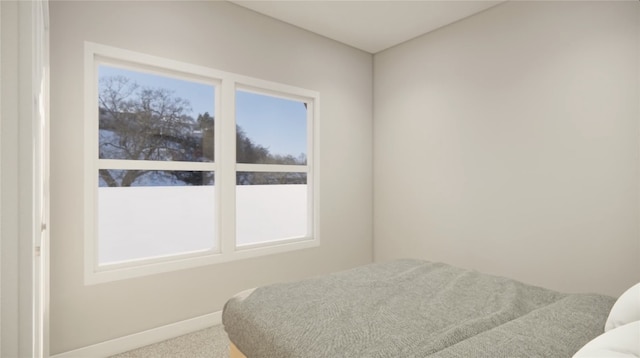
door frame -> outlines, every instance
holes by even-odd
[[[0,95],[0,127],[0,185],[2,217],[0,221],[0,268],[2,305],[1,310],[0,355],[26,357],[48,357],[49,275],[48,271],[49,255],[48,245],[49,197],[49,49],[48,0],[0,2],[1,35],[0,58],[0,68],[2,77]]]

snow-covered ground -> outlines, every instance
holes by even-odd
[[[99,202],[99,263],[103,264],[196,251],[219,247],[217,235],[214,186],[156,187],[102,187],[98,188]],[[236,240],[238,246],[287,238],[305,236],[307,228],[307,185],[243,185],[236,188]]]

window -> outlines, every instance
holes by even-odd
[[[148,258],[202,251],[218,252],[219,246],[216,239],[214,147],[215,84],[171,77],[156,72],[146,73],[103,63],[98,65],[98,256],[98,265],[107,265]]]
[[[86,141],[85,202],[87,209],[85,255],[85,283],[91,284],[315,246],[319,244],[317,214],[317,166],[315,162],[318,93],[311,91],[91,43],[85,44]]]
[[[236,228],[237,246],[248,247],[274,241],[300,238],[308,235],[308,193],[307,176],[309,169],[307,165],[307,129],[309,119],[306,102],[276,97],[266,94],[244,90],[236,90],[236,159],[237,163],[236,184]]]

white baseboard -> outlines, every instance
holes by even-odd
[[[218,311],[213,313],[178,322],[160,327],[137,333],[78,349],[54,355],[50,358],[101,358],[121,353],[166,340],[207,328],[221,323],[222,312]]]

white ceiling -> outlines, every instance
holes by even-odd
[[[383,50],[479,12],[503,2],[505,0],[493,1],[476,0],[470,1],[446,0],[434,1],[430,0],[412,1],[385,0],[367,1],[322,1],[312,0],[278,1],[265,0],[259,1],[231,0],[233,3],[332,39],[371,53],[376,53]]]

